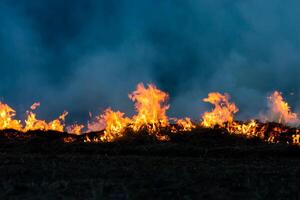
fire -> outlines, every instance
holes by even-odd
[[[180,127],[179,131],[187,132],[191,131],[195,128],[197,127],[195,126],[190,118],[186,117],[187,118],[181,119],[176,120],[176,124]]]
[[[125,117],[125,113],[118,111],[114,111],[109,108],[105,110],[103,114],[95,117],[93,121],[87,124],[87,131],[92,132],[99,132],[97,133],[87,133],[82,136],[69,135],[63,140],[66,142],[72,142],[84,138],[84,142],[113,142],[125,136],[127,130],[137,133],[142,130],[158,139],[156,140],[165,141],[169,140],[173,137],[168,133],[179,133],[183,132],[187,133],[192,131],[198,126],[188,117],[180,119],[173,118],[169,119],[167,113],[169,108],[168,101],[169,95],[152,84],[145,85],[140,82],[135,91],[129,94],[129,98],[134,102],[137,114],[131,118]],[[268,104],[269,110],[267,114],[264,118],[265,123],[262,123],[257,120],[252,120],[244,122],[234,120],[234,116],[239,110],[235,103],[231,103],[229,94],[222,94],[217,92],[209,93],[207,98],[202,99],[205,102],[211,103],[214,107],[210,112],[205,112],[202,117],[201,126],[211,128],[221,128],[222,132],[235,135],[241,135],[247,137],[257,137],[269,143],[277,143],[283,141],[287,143],[300,145],[300,128],[288,127],[287,125],[295,125],[300,124],[300,120],[297,114],[291,111],[290,107],[280,92],[276,91],[268,98]],[[14,129],[21,132],[25,132],[34,130],[49,131],[49,130],[61,132],[66,131],[71,134],[79,135],[83,133],[84,125],[78,124],[74,124],[65,128],[65,119],[69,112],[64,112],[61,116],[49,122],[38,119],[35,110],[40,106],[39,102],[33,104],[27,112],[25,121],[15,119],[16,111],[6,104],[0,102],[0,130],[10,129]],[[278,122],[276,123],[268,123],[270,122]]]
[[[105,123],[106,129],[105,127],[104,135],[99,139],[102,141],[110,142],[114,141],[119,138],[121,138],[124,134],[124,132],[130,121],[130,119],[123,116],[126,114],[118,111],[116,112],[112,111],[110,108],[106,110],[102,116],[101,114],[101,119],[103,119]]]
[[[40,102],[37,102],[33,104],[30,108],[31,110],[35,110],[41,105]]]
[[[0,129],[3,130],[8,129],[12,129],[24,132],[31,130],[41,130],[45,131],[50,130],[62,132],[64,131],[64,126],[63,121],[64,123],[65,117],[69,114],[65,111],[59,118],[52,121],[48,123],[47,122],[43,120],[39,120],[36,118],[36,114],[32,111],[41,105],[39,104],[41,103],[35,103],[30,107],[31,111],[27,111],[27,118],[25,121],[25,125],[23,128],[23,123],[19,120],[14,119],[15,115],[16,115],[16,111],[6,104],[0,102]]]
[[[25,121],[26,125],[24,129],[25,132],[31,130],[47,130],[48,124],[47,125],[46,121],[42,120],[37,120],[36,118],[36,114],[32,112],[29,112],[26,120]]]
[[[137,85],[136,91],[129,95],[130,99],[135,102],[135,107],[138,113],[138,114],[133,117],[132,123],[132,127],[134,131],[139,131],[145,126],[150,133],[154,133],[158,131],[162,127],[168,126],[169,122],[167,117],[166,112],[169,108],[169,105],[165,104],[168,99],[168,94],[156,88],[156,86],[152,84],[148,84],[148,87],[146,87],[141,83]]]
[[[36,118],[36,114],[32,111],[35,110],[39,105],[40,107],[40,103],[34,103],[31,107],[31,111],[27,111],[27,119],[25,120],[25,124],[26,124],[23,130],[24,131],[30,131],[39,130],[46,131],[50,130],[54,131],[63,132],[64,130],[64,126],[63,122],[65,121],[65,118],[68,114],[68,112],[65,112],[58,118],[48,123],[44,120],[39,120]]]
[[[266,135],[264,135],[266,128],[265,126],[260,127],[258,123],[254,120],[252,120],[250,121],[245,123],[239,122],[233,122],[228,124],[227,127],[226,126],[228,132],[233,134],[242,135],[249,137],[258,137],[262,138]]]
[[[86,128],[85,127],[84,125],[78,124],[73,124],[75,125],[71,125],[66,128],[67,132],[73,134],[80,135],[82,133],[82,129]]]
[[[64,127],[65,127],[64,123],[65,119],[68,114],[69,113],[65,111],[64,113],[59,116],[59,118],[52,121],[48,123],[48,130],[51,130],[60,132],[64,132]]]
[[[97,142],[101,141],[104,142],[111,142],[115,140],[124,136],[124,132],[128,126],[136,133],[144,128],[146,128],[149,133],[154,134],[158,140],[166,140],[170,139],[166,136],[161,135],[157,132],[163,127],[167,127],[169,124],[168,117],[166,116],[166,112],[170,106],[166,104],[168,98],[168,94],[156,88],[153,84],[148,84],[146,88],[142,83],[137,85],[136,91],[129,95],[130,99],[135,102],[135,107],[138,113],[131,119],[124,117],[126,115],[120,111],[114,112],[110,108],[105,111],[103,115],[97,116],[92,122],[88,124],[88,131],[99,131],[104,129],[104,134]],[[87,137],[85,141],[88,142],[96,142]]]
[[[0,102],[0,128],[1,130],[8,129],[22,130],[22,126],[21,121],[17,120],[14,119],[15,115],[16,115],[16,111],[6,104]]]
[[[230,97],[229,97],[228,93],[223,95],[217,92],[212,92],[214,93],[209,93],[207,98],[204,98],[203,101],[206,102],[213,104],[215,108],[210,112],[205,112],[203,116],[202,115],[203,120],[202,124],[204,127],[208,127],[212,128],[216,125],[223,127],[225,122],[232,123],[234,119],[234,114],[238,112],[238,110],[237,106],[233,103],[229,102]]]
[[[298,133],[293,135],[292,136],[292,140],[293,138],[292,143],[294,144],[298,144],[299,146],[300,142],[300,134]],[[299,132],[299,131],[298,130],[298,132]]]
[[[290,107],[286,101],[283,98],[281,93],[277,91],[275,91],[272,95],[268,97],[269,102],[268,103],[269,111],[267,116],[263,117],[264,119],[264,121],[278,122],[279,123],[292,125],[299,124],[300,122],[300,121],[297,114],[292,112]]]

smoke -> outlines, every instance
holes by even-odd
[[[300,69],[300,20],[298,16],[299,1],[289,0],[282,4],[281,0],[251,1],[227,0],[207,0],[195,1],[191,0],[141,1],[135,0],[130,2],[123,0],[100,1],[92,0],[83,1],[77,0],[70,1],[50,0],[38,1],[31,0],[25,1],[5,0],[0,2],[0,66],[1,80],[0,93],[4,101],[12,105],[20,112],[25,111],[33,102],[41,101],[40,115],[50,118],[59,114],[65,109],[69,111],[73,121],[87,120],[89,111],[98,113],[110,105],[113,109],[119,109],[129,114],[133,114],[133,104],[128,98],[127,94],[133,91],[137,82],[152,82],[162,89],[170,93],[171,108],[169,115],[190,116],[196,119],[210,106],[200,101],[211,91],[227,92],[240,109],[239,118],[255,117],[267,104],[266,96],[275,89],[282,91],[284,95],[292,92],[296,95],[287,98],[293,108],[298,106],[300,87],[299,81]]]

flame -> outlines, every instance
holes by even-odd
[[[297,130],[297,133],[293,135],[292,136],[292,144],[296,144],[299,145],[300,143],[300,137],[299,130]]]
[[[32,112],[29,112],[26,120],[25,121],[26,125],[24,129],[25,132],[31,130],[47,130],[48,124],[43,120],[37,120],[36,118],[36,114]]]
[[[0,102],[0,128],[1,130],[8,129],[14,129],[19,131],[23,129],[22,128],[21,121],[17,120],[14,119],[15,115],[16,115],[16,111],[6,104]]]
[[[263,116],[265,122],[266,121],[271,121],[280,123],[285,124],[293,125],[298,124],[300,123],[300,121],[297,114],[292,112],[290,107],[287,102],[285,102],[283,98],[281,93],[279,91],[275,91],[272,95],[268,97],[268,103],[269,111],[267,116]]]
[[[157,132],[161,127],[165,127],[169,124],[168,119],[166,112],[169,108],[169,105],[165,104],[168,99],[168,94],[156,88],[156,86],[152,84],[148,84],[148,87],[146,87],[141,83],[137,85],[136,91],[129,95],[130,99],[135,102],[135,107],[138,113],[138,114],[133,117],[132,123],[132,127],[134,131],[138,131],[142,129],[140,128],[146,127],[149,132],[152,133]]]
[[[48,130],[58,131],[59,132],[63,132],[64,130],[65,125],[64,124],[65,118],[68,114],[69,113],[65,111],[64,113],[59,116],[59,118],[54,120],[49,123],[48,124]]]
[[[250,121],[245,123],[239,122],[233,122],[228,124],[226,128],[229,133],[239,135],[243,135],[249,137],[257,137],[264,138],[265,134],[266,128],[265,126],[260,127],[258,123],[254,120],[250,120]]]
[[[63,132],[64,130],[64,126],[63,122],[65,121],[65,118],[68,114],[68,112],[64,112],[63,114],[59,116],[59,118],[52,121],[48,123],[44,120],[39,120],[36,118],[36,114],[32,111],[36,109],[40,105],[39,101],[38,103],[34,103],[31,107],[31,111],[27,111],[27,119],[25,120],[25,124],[26,124],[23,130],[24,131],[30,131],[39,130],[46,131],[50,130],[54,131]]]
[[[84,139],[84,142],[113,142],[125,136],[127,128],[132,129],[134,133],[144,130],[149,134],[155,136],[157,140],[166,141],[170,140],[170,136],[166,131],[173,133],[184,132],[190,132],[197,127],[189,117],[180,119],[172,118],[169,120],[166,113],[169,108],[167,101],[169,97],[168,94],[160,90],[154,84],[149,84],[145,87],[141,82],[137,87],[135,91],[129,94],[129,98],[135,103],[135,107],[137,114],[132,117],[132,119],[125,117],[125,114],[119,111],[114,111],[109,108],[105,110],[103,114],[95,117],[93,121],[88,123],[87,131],[101,131],[100,133],[88,134],[79,137],[72,135],[68,135],[63,139],[67,143]],[[211,112],[205,112],[202,117],[204,121],[200,122],[203,127],[216,128],[221,128],[224,132],[235,135],[242,135],[248,137],[258,137],[270,143],[277,143],[282,141],[293,144],[300,145],[300,128],[292,128],[285,125],[299,124],[300,120],[297,114],[293,112],[288,104],[283,98],[281,92],[275,91],[268,99],[269,111],[264,119],[268,122],[276,122],[281,123],[262,123],[256,120],[252,120],[244,122],[238,121],[234,121],[234,116],[239,110],[235,104],[231,102],[228,94],[222,94],[217,92],[209,93],[207,98],[202,99],[205,102],[211,103],[214,107]],[[69,112],[65,112],[56,119],[52,121],[48,122],[38,119],[34,111],[40,106],[39,102],[33,104],[26,113],[27,117],[24,122],[15,119],[16,111],[6,104],[0,102],[0,130],[13,129],[22,132],[33,130],[39,130],[46,131],[51,130],[61,132],[65,131],[65,119]],[[80,135],[85,126],[80,124],[74,124],[66,128],[68,133]],[[170,121],[177,124],[170,123]]]
[[[48,123],[46,121],[42,120],[37,120],[36,118],[36,114],[32,111],[34,110],[41,105],[40,104],[39,102],[35,103],[31,106],[31,111],[27,111],[27,118],[25,121],[25,125],[24,129],[21,122],[22,121],[13,119],[16,115],[16,111],[14,110],[6,104],[4,104],[0,102],[0,128],[1,130],[8,129],[14,129],[16,130],[25,132],[31,130],[41,130],[45,131],[50,130],[62,132],[64,131],[64,126],[63,122],[65,118],[68,113],[64,112],[59,118],[52,121]]]
[[[195,126],[190,118],[186,117],[187,118],[181,119],[176,120],[176,124],[180,127],[179,131],[186,132],[192,131],[192,130],[197,127]]]
[[[35,110],[41,105],[40,102],[37,102],[33,104],[30,108],[31,110]]]
[[[92,138],[90,138],[87,134],[84,139],[84,143],[98,143],[102,142],[100,138],[96,137]]]
[[[80,124],[75,124],[68,126],[66,129],[68,133],[79,135],[82,134],[82,129],[86,127],[85,126]]]
[[[202,124],[204,127],[208,127],[212,128],[216,125],[223,126],[225,122],[232,123],[234,118],[234,114],[238,112],[238,108],[237,107],[234,103],[230,103],[229,100],[230,98],[228,94],[223,95],[217,92],[212,92],[214,93],[209,93],[207,98],[204,98],[203,101],[206,102],[213,104],[216,107],[210,112],[205,112],[203,116],[202,115],[203,120]]]
[[[118,111],[116,112],[112,111],[109,107],[109,109],[105,110],[104,114],[100,117],[105,121],[106,127],[104,133],[104,135],[100,138],[102,142],[103,141],[110,142],[114,141],[119,138],[123,137],[124,133],[124,132],[126,128],[130,122],[130,119],[123,116],[126,115],[123,113]]]

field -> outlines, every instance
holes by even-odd
[[[34,132],[20,138],[20,134],[13,131],[0,132],[0,157],[1,161],[0,172],[0,199],[7,199],[158,199],[295,199],[299,199],[300,175],[300,151],[299,147],[282,144],[268,144],[257,139],[249,139],[225,134],[222,130],[198,129],[191,133],[173,136],[169,142],[160,142],[143,134],[112,143],[85,143],[79,140],[71,143],[64,143],[62,138],[69,137],[65,134]]]

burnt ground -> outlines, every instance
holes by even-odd
[[[300,183],[300,151],[298,147],[281,144],[267,144],[257,139],[247,139],[225,134],[221,131],[205,130],[196,130],[192,133],[173,136],[169,142],[159,142],[150,137],[140,136],[133,138],[129,138],[113,143],[102,143],[96,144],[77,141],[72,143],[63,143],[62,138],[67,136],[66,134],[46,133],[33,133],[20,139],[17,133],[8,132],[0,134],[0,199],[168,199],[299,199]]]

